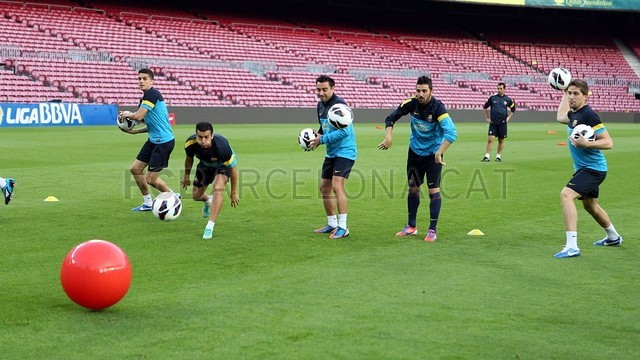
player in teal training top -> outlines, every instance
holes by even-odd
[[[388,150],[392,145],[392,133],[395,122],[403,116],[409,114],[411,119],[411,132],[407,163],[407,176],[409,189],[407,201],[408,207],[408,220],[406,226],[395,236],[408,236],[417,235],[417,213],[420,203],[420,187],[424,182],[426,176],[430,201],[430,222],[425,241],[433,241],[437,239],[436,228],[441,208],[440,184],[444,153],[457,138],[456,128],[443,103],[432,96],[432,79],[426,76],[420,76],[417,81],[415,96],[405,101],[385,119],[385,127],[386,135],[384,141],[377,146],[380,150]]]
[[[147,183],[162,192],[172,191],[169,187],[159,176],[160,171],[168,166],[170,154],[173,150],[175,143],[173,132],[169,120],[168,109],[161,93],[153,87],[154,75],[150,69],[140,69],[138,73],[139,88],[144,92],[140,101],[139,108],[136,112],[125,111],[121,113],[123,117],[146,123],[144,127],[127,131],[122,129],[121,130],[130,134],[149,133],[148,139],[141,149],[130,169],[143,196],[143,204],[131,210],[135,211],[148,211],[152,209],[152,199]],[[148,171],[145,176],[144,170],[148,165]]]
[[[345,189],[345,185],[357,157],[357,149],[353,124],[341,129],[334,128],[328,121],[328,111],[335,103],[342,103],[346,105],[345,101],[334,93],[335,81],[330,76],[323,75],[316,78],[316,93],[319,99],[317,106],[317,114],[320,125],[316,138],[310,141],[310,149],[314,149],[321,144],[326,145],[326,154],[322,168],[320,189],[328,222],[326,226],[315,230],[316,233],[331,233],[330,238],[334,239],[347,237],[350,233],[347,224],[347,214],[348,202]]]
[[[589,94],[588,84],[582,80],[576,79],[570,82],[558,107],[557,120],[562,123],[568,124],[567,132],[570,139],[569,147],[573,162],[575,173],[561,192],[561,200],[566,232],[566,243],[564,248],[553,256],[557,258],[567,258],[580,256],[580,252],[577,242],[577,226],[578,218],[576,206],[574,200],[581,199],[584,208],[603,228],[606,234],[606,238],[594,242],[593,245],[600,246],[620,246],[623,241],[610,220],[608,215],[598,202],[600,184],[604,181],[608,171],[606,159],[600,150],[604,150],[613,148],[613,142],[600,118],[590,107],[586,102]],[[577,139],[571,136],[573,129],[580,124],[590,125],[593,129],[595,134],[595,140],[590,140],[579,134]]]

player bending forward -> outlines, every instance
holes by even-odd
[[[569,84],[559,105],[557,113],[557,120],[561,123],[568,125],[569,135],[578,124],[585,124],[591,126],[595,133],[595,140],[589,141],[581,135],[576,139],[570,136],[569,148],[573,162],[575,172],[560,194],[566,232],[566,243],[563,249],[554,255],[557,258],[570,258],[580,256],[577,227],[578,223],[578,215],[575,200],[581,200],[584,208],[603,229],[607,235],[601,240],[592,243],[596,246],[620,246],[624,241],[614,227],[607,213],[599,204],[599,186],[606,178],[608,169],[607,162],[601,150],[612,149],[613,141],[597,113],[593,111],[587,103],[589,88],[587,83],[582,80],[574,79]]]
[[[201,122],[196,125],[196,132],[187,139],[185,143],[186,156],[184,167],[186,172],[180,184],[186,189],[191,184],[190,177],[195,155],[199,160],[193,183],[193,200],[203,202],[202,214],[203,218],[209,218],[202,239],[212,239],[214,227],[222,207],[222,198],[227,182],[231,181],[231,191],[230,195],[232,207],[237,207],[239,203],[238,188],[238,173],[236,165],[236,157],[226,138],[213,131],[213,126],[208,122]],[[212,195],[207,195],[206,191],[208,186],[213,183]]]

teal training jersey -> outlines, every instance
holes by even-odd
[[[599,149],[577,148],[569,142],[569,148],[573,161],[575,171],[585,168],[605,172],[608,170],[606,159]],[[592,127],[596,135],[606,131],[606,129],[599,116],[591,109],[589,105],[586,105],[576,111],[569,111],[568,116],[569,120],[567,129],[568,133],[569,137],[577,124],[585,124]]]
[[[411,134],[409,147],[417,154],[421,156],[426,156],[435,154],[440,147],[443,141],[446,140],[452,143],[457,139],[457,134],[455,126],[444,105],[440,100],[432,97],[428,103],[424,105],[420,105],[419,101],[415,96],[403,102],[394,112],[392,112],[385,120],[385,127],[393,126],[398,119],[405,115],[410,114],[411,120]]]
[[[174,139],[174,137],[169,120],[168,110],[165,102],[160,92],[153,87],[144,92],[143,96],[140,102],[140,106],[146,109],[147,113],[144,119],[149,133],[149,141],[155,144],[165,143]]]
[[[321,135],[320,143],[326,145],[326,158],[335,158],[340,157],[349,159],[355,161],[357,156],[357,148],[353,123],[345,128],[341,129],[334,128],[328,121],[328,111],[334,104],[339,103],[347,104],[342,98],[334,94],[326,104],[320,101],[318,102],[317,106],[318,120],[320,124],[320,128],[319,132]]]

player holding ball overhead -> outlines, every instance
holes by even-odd
[[[576,79],[570,82],[558,107],[557,116],[557,121],[568,125],[568,133],[570,141],[569,148],[573,162],[575,173],[560,193],[566,232],[566,243],[563,249],[553,256],[557,258],[567,258],[580,256],[580,250],[577,243],[577,230],[578,216],[575,203],[576,199],[582,200],[583,207],[605,231],[607,237],[592,244],[598,246],[620,246],[623,241],[613,225],[607,213],[598,203],[600,185],[605,179],[608,169],[606,160],[601,150],[612,149],[613,142],[598,114],[593,111],[587,103],[589,88],[587,82]],[[590,140],[584,137],[583,132],[573,132],[580,125],[589,125],[595,133],[595,140]]]

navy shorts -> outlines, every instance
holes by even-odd
[[[175,144],[175,139],[161,144],[155,144],[148,140],[147,140],[141,149],[136,159],[140,161],[148,164],[148,172],[158,172],[167,167],[168,167],[169,159]]]
[[[407,176],[409,187],[413,188],[421,186],[424,182],[425,175],[426,175],[427,183],[429,188],[436,188],[440,187],[442,164],[435,164],[435,154],[425,156],[421,156],[417,154],[409,148],[407,163]]]
[[[583,168],[574,173],[572,179],[568,182],[566,186],[581,195],[580,200],[584,198],[598,198],[599,194],[599,185],[606,179],[607,172],[598,171],[586,168]]]
[[[340,157],[332,158],[325,157],[322,168],[321,178],[327,180],[331,179],[335,176],[343,177],[346,179],[348,179],[353,166],[355,164],[355,160]]]
[[[214,167],[208,166],[200,162],[197,166],[193,186],[199,188],[205,187],[212,184],[218,174],[224,175],[228,178],[230,177],[230,173],[229,169],[225,166]]]
[[[507,137],[507,124],[508,123],[504,122],[501,124],[497,124],[491,123],[489,124],[488,135],[491,136],[495,136],[499,138],[499,139],[503,139]]]

